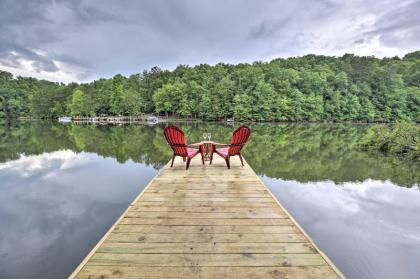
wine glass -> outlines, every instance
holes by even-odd
[[[211,133],[207,133],[207,138],[210,142],[211,138]]]
[[[206,140],[208,136],[208,133],[203,133],[203,139]]]

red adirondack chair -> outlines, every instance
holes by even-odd
[[[171,167],[173,166],[175,157],[178,156],[182,157],[185,162],[186,159],[186,169],[188,169],[192,158],[196,156],[200,151],[199,146],[195,145],[187,145],[184,133],[181,129],[173,125],[168,125],[164,130],[164,134],[166,139],[168,143],[171,147],[174,153],[172,158]],[[202,156],[202,161],[204,165],[204,160]]]
[[[225,159],[228,169],[230,169],[230,157],[238,155],[241,161],[242,166],[244,166],[241,151],[243,147],[246,143],[250,136],[251,130],[248,126],[243,125],[236,129],[233,133],[232,138],[230,144],[214,144],[214,153],[216,153]],[[212,163],[213,155],[213,151],[210,159],[210,164]]]

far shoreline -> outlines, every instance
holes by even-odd
[[[226,119],[216,120],[210,120],[186,118],[177,118],[161,116],[157,116],[158,118],[158,123],[210,123],[233,124],[245,124],[243,123],[252,124],[345,124],[358,125],[381,124],[392,124],[404,121],[399,120],[391,122],[381,121],[368,121],[370,122],[362,121],[311,121],[307,120],[303,121],[227,121]],[[125,120],[110,122],[112,121],[97,121],[99,122],[84,120],[76,120],[66,124],[76,123],[79,124],[148,124],[146,120],[140,121],[141,120],[125,121]],[[60,123],[58,118],[48,118],[26,117],[19,117],[15,118],[0,118],[0,123],[12,122],[29,121],[48,121]],[[110,115],[108,116],[102,116],[99,118],[112,118],[117,119],[122,116],[114,116]],[[140,117],[138,116],[123,116],[122,118],[126,119]],[[419,122],[409,122],[419,125]],[[83,117],[87,119],[96,117]]]

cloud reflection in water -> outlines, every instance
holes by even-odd
[[[420,193],[418,185],[408,188],[398,186],[389,181],[384,181],[368,179],[362,182],[348,182],[337,184],[331,181],[325,181],[304,183],[266,177],[261,177],[273,193],[317,244],[336,264],[348,278],[420,278],[420,267],[417,262],[420,257]],[[416,268],[404,269],[394,268],[398,266],[411,266]]]
[[[120,164],[114,159],[103,158],[93,153],[78,153],[68,150],[63,150],[31,156],[21,155],[19,159],[0,163],[0,271],[2,278],[58,278],[70,273],[81,260],[81,255],[85,256],[128,205],[157,172],[154,168],[130,161]]]

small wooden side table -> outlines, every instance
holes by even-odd
[[[203,141],[199,143],[200,152],[201,152],[204,161],[211,161],[212,155],[213,155],[214,147],[214,142],[210,141]]]

